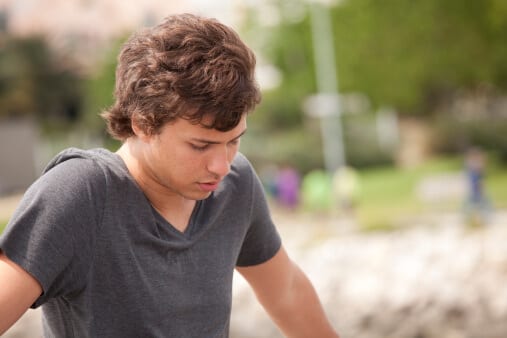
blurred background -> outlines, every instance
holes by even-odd
[[[344,337],[414,338],[507,337],[507,291],[504,286],[507,270],[507,99],[507,2],[502,0],[463,1],[355,0],[229,0],[214,1],[26,0],[0,0],[0,232],[5,226],[23,191],[39,176],[49,159],[65,147],[106,147],[114,151],[119,144],[108,137],[99,113],[112,103],[116,57],[122,42],[135,30],[158,23],[169,13],[190,12],[215,17],[236,29],[258,57],[257,77],[263,93],[263,102],[249,118],[249,131],[242,139],[242,151],[251,159],[265,187],[275,218],[289,250],[315,284],[331,320]],[[281,337],[256,304],[244,281],[237,277],[230,337],[260,338]],[[38,312],[31,311],[5,337],[31,337],[39,335]]]

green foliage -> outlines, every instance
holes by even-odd
[[[322,155],[320,151],[314,151],[321,148],[319,134],[307,129],[296,128],[292,129],[282,129],[278,131],[273,131],[266,137],[264,131],[251,126],[249,126],[248,133],[243,137],[241,143],[241,151],[245,153],[258,169],[266,165],[275,164],[289,164],[297,168],[303,173],[322,166]]]
[[[5,37],[3,46],[0,50],[0,117],[9,117],[30,116],[42,121],[50,120],[59,123],[67,123],[75,121],[79,118],[81,99],[81,77],[73,70],[71,61],[58,58],[52,52],[43,37],[33,36],[34,37],[21,38]]]
[[[308,120],[305,116],[302,107],[303,98],[315,92],[314,64],[311,33],[305,3],[301,1],[274,1],[282,21],[278,25],[266,27],[261,24],[263,20],[259,12],[252,11],[243,34],[249,40],[249,44],[259,51],[259,55],[277,68],[282,75],[281,83],[279,87],[264,92],[262,101],[255,113],[249,117],[249,130],[242,145],[245,152],[257,163],[290,163],[298,168],[302,172],[306,172],[312,169],[324,167],[320,132],[317,119]],[[255,129],[255,133],[249,131]]]
[[[383,149],[380,145],[378,139],[378,133],[374,114],[364,114],[354,115],[345,115],[342,120],[344,132],[344,139],[347,161],[348,164],[357,168],[363,168],[373,166],[379,166],[391,164],[393,161],[393,153],[392,149]]]
[[[124,39],[124,37],[115,41],[104,53],[97,64],[95,72],[86,79],[84,89],[84,109],[83,120],[86,126],[92,130],[105,132],[105,123],[99,116],[103,111],[111,106],[114,101],[115,71],[117,63],[117,56]]]
[[[431,110],[433,103],[431,99],[445,93],[449,90],[465,87],[473,87],[483,82],[493,83],[505,90],[505,81],[507,77],[504,60],[506,56],[505,37],[500,33],[505,27],[507,16],[504,6],[497,1],[482,1],[478,2],[454,0],[444,1],[432,0],[417,2],[394,0],[380,2],[373,0],[353,0],[333,9],[337,47],[337,59],[342,89],[360,91],[368,94],[375,104],[380,105],[386,104],[394,106],[400,111],[418,112]]]
[[[495,117],[485,118],[481,117],[473,119],[464,119],[462,120],[445,115],[435,118],[434,129],[433,127],[434,135],[433,145],[436,150],[443,153],[450,153],[463,152],[467,147],[474,146],[478,146],[485,149],[496,151],[502,161],[507,162],[507,119]]]
[[[502,94],[507,90],[507,45],[505,35],[507,31],[507,5],[501,0],[470,1],[454,0],[443,1],[437,0],[418,1],[394,0],[381,1],[371,0],[344,0],[329,8],[332,20],[339,92],[355,92],[364,93],[370,98],[373,110],[383,106],[389,106],[399,113],[423,115],[427,117],[442,111],[441,104],[449,102],[458,90],[473,89],[486,83]],[[265,92],[263,101],[251,119],[258,129],[265,129],[265,138],[270,138],[273,131],[277,134],[279,129],[303,129],[309,138],[320,138],[319,130],[306,128],[309,118],[304,116],[301,106],[304,98],[316,92],[311,24],[309,7],[315,4],[296,0],[271,0],[272,11],[280,20],[278,25],[263,26],[263,13],[252,10],[245,31],[247,37],[261,56],[280,71],[282,80],[278,88]],[[373,133],[365,131],[362,135],[352,130],[359,129],[354,121],[346,121],[345,130],[347,161],[357,166],[365,166],[389,163],[393,156],[381,149],[372,138]],[[491,126],[498,136],[487,139],[486,127],[466,137],[507,149],[502,135],[507,135],[503,128],[497,124]],[[299,153],[315,152],[303,143]],[[441,140],[453,144],[452,136]],[[469,132],[464,128],[458,128],[459,132]]]
[[[304,97],[315,91],[311,34],[307,17],[301,17],[302,21],[296,20],[292,17],[282,17],[283,23],[273,27],[264,28],[258,23],[262,18],[251,17],[250,23],[252,31],[246,31],[245,36],[250,36],[251,44],[255,48],[261,51],[263,56],[283,74],[281,86],[277,88],[263,93],[263,101],[257,109],[258,113],[254,114],[251,119],[255,123],[260,123],[269,130],[275,130],[279,128],[290,128],[294,126],[299,126],[303,123],[304,117],[301,104]],[[285,9],[288,4],[280,0],[278,5]],[[291,13],[287,11],[280,11],[281,15]],[[292,6],[296,6],[299,1],[293,1]]]
[[[494,166],[487,171],[486,181],[485,184],[488,197],[492,202],[494,209],[503,209],[507,208],[507,190],[504,188],[507,187],[507,172],[504,167],[498,166]]]

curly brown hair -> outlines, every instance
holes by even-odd
[[[106,120],[109,134],[122,141],[135,134],[132,128],[133,122],[144,132],[150,135],[158,133],[163,125],[178,118],[183,118],[197,124],[202,123],[204,117],[208,117],[205,127],[225,131],[233,129],[239,122],[243,114],[251,112],[260,101],[261,95],[254,76],[255,62],[255,55],[241,40],[236,32],[214,19],[205,18],[190,14],[168,16],[160,25],[139,32],[130,37],[124,45],[119,55],[116,73],[115,102],[112,107],[102,113],[102,117]]]

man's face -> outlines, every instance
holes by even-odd
[[[239,148],[240,138],[246,130],[246,113],[235,128],[227,132],[223,132],[213,129],[208,129],[199,124],[193,124],[182,118],[163,126],[159,135],[144,136],[142,142],[143,155],[140,162],[142,179],[152,188],[162,189],[162,193],[172,195],[179,195],[187,199],[198,200],[208,197],[219,185],[221,181],[229,172],[231,163]]]

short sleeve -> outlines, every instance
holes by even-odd
[[[37,279],[42,286],[44,292],[32,307],[37,307],[51,298],[61,296],[70,296],[84,287],[92,256],[94,239],[100,225],[105,196],[105,177],[101,168],[91,159],[70,159],[52,168],[39,178],[26,192],[0,239],[0,248],[6,256],[20,266]]]
[[[275,225],[272,220],[268,205],[261,182],[254,170],[249,164],[250,169],[251,195],[250,224],[247,232],[236,264],[241,267],[257,265],[263,263],[271,258],[277,253],[281,246],[281,239]]]

